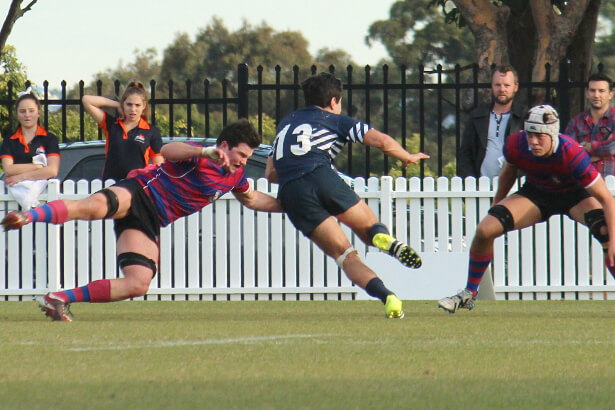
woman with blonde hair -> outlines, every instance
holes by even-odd
[[[104,133],[106,138],[106,144],[105,148],[106,160],[102,176],[104,180],[111,179],[118,181],[126,177],[128,171],[145,167],[150,161],[154,164],[160,164],[164,161],[161,154],[162,140],[159,130],[154,126],[150,125],[147,120],[148,110],[147,96],[144,85],[135,81],[129,83],[119,102],[105,97],[92,95],[84,95],[82,101],[85,110],[97,123]],[[105,112],[102,108],[115,108],[119,114],[117,118]]]

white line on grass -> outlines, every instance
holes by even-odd
[[[109,346],[69,347],[67,351],[90,351],[113,350],[120,350],[167,347],[188,346],[193,346],[219,344],[250,344],[264,342],[274,342],[291,339],[300,339],[333,336],[329,335],[298,334],[296,335],[283,335],[261,336],[233,338],[200,340],[198,341],[161,341],[148,343],[134,344],[128,344]]]

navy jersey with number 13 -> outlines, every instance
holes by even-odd
[[[321,109],[315,106],[309,106],[294,112],[282,120],[278,126],[276,138],[271,153],[280,185],[306,174],[323,165],[330,167],[334,158],[342,149],[347,142],[363,142],[364,136],[371,127],[348,116],[335,114]]]

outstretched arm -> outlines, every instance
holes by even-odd
[[[161,152],[164,158],[170,161],[179,161],[186,160],[197,157],[198,158],[207,158],[216,160],[219,165],[223,167],[228,166],[228,159],[224,151],[216,147],[203,147],[182,142],[170,142],[162,147],[160,152]]]
[[[394,139],[388,135],[372,128],[364,135],[363,143],[367,145],[378,149],[387,155],[402,161],[402,167],[405,168],[410,164],[415,164],[422,159],[426,159],[430,156],[421,152],[414,154],[410,154]]]
[[[245,206],[249,208],[257,211],[274,212],[284,212],[278,200],[271,196],[262,192],[250,189],[249,191],[241,193],[233,193],[238,200]]]

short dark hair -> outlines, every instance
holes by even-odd
[[[261,142],[261,137],[251,123],[247,119],[242,118],[224,127],[221,131],[216,143],[218,146],[224,141],[226,141],[230,149],[231,149],[237,146],[241,143],[246,143],[251,148],[257,148]]]
[[[493,75],[497,72],[498,73],[505,74],[508,72],[512,72],[514,77],[515,83],[518,83],[518,74],[515,68],[510,65],[504,64],[500,65],[498,65],[494,67],[491,74],[491,78],[493,79]]]
[[[337,102],[341,99],[342,93],[342,82],[332,74],[324,72],[321,73],[310,77],[301,83],[304,95],[305,105],[315,105],[322,108],[328,106],[332,98],[335,98]]]
[[[603,73],[594,73],[589,76],[587,83],[588,88],[589,86],[589,82],[596,81],[604,81],[608,83],[609,91],[612,91],[613,83],[612,79],[610,77]]]

